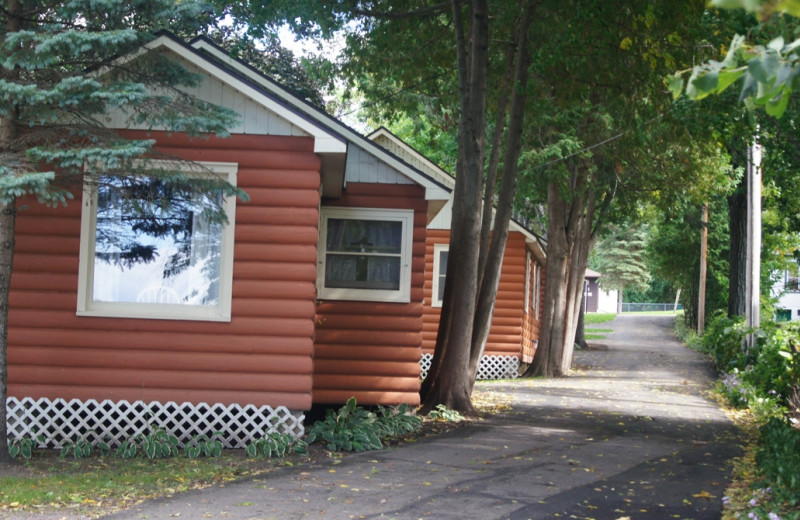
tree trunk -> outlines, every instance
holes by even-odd
[[[567,375],[571,365],[575,338],[588,254],[593,244],[594,236],[591,228],[594,216],[594,193],[586,188],[588,170],[581,167],[570,183],[571,200],[564,200],[559,182],[551,182],[548,186],[548,239],[546,252],[547,260],[547,275],[545,283],[545,305],[542,312],[541,335],[533,361],[522,377],[542,376],[547,377],[558,377]]]
[[[453,197],[452,223],[447,270],[449,282],[445,286],[440,324],[431,367],[421,389],[422,414],[440,405],[468,414],[475,413],[470,399],[472,384],[469,377],[469,360],[476,306],[481,207],[480,200],[485,148],[486,110],[488,71],[488,8],[486,0],[472,0],[469,11],[469,38],[465,37],[460,2],[453,0],[453,7],[457,54],[459,92],[461,108],[458,140],[457,181]]]
[[[478,278],[479,285],[475,320],[470,350],[469,372],[471,389],[474,384],[490,330],[494,310],[502,263],[506,246],[510,221],[512,214],[517,182],[517,168],[521,147],[530,55],[527,35],[533,19],[533,7],[529,3],[524,9],[516,40],[519,50],[514,71],[514,85],[508,129],[506,140],[501,183],[496,208],[490,246]],[[492,213],[491,201],[485,198],[483,206],[484,216],[483,225],[489,225],[492,219],[486,220],[485,215]]]
[[[740,182],[735,192],[728,197],[730,234],[729,239],[729,264],[728,317],[744,316],[746,311],[746,296],[747,232],[747,200],[746,185]]]
[[[585,337],[585,313],[586,309],[585,298],[585,291],[583,291],[582,294],[580,307],[578,317],[578,322],[574,342],[577,347],[581,349],[588,349],[588,344]]]
[[[7,463],[11,461],[8,449],[7,410],[7,385],[8,381],[7,360],[7,344],[8,322],[9,299],[10,283],[14,256],[16,203],[12,201],[0,209],[0,463]],[[6,121],[4,119],[1,124],[5,125]]]
[[[0,205],[0,463],[7,463],[11,461],[8,449],[7,410],[7,387],[8,381],[7,350],[9,295],[15,247],[15,229],[16,203],[13,199],[9,204]],[[18,121],[16,108],[12,108],[10,115],[0,116],[0,153],[12,151],[19,134]],[[21,27],[20,18],[21,6],[18,0],[7,0],[5,35],[19,31]],[[16,70],[2,67],[2,76],[3,80],[16,81],[18,74]]]

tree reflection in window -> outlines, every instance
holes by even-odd
[[[204,208],[220,204],[220,196],[213,200],[210,195],[187,194],[161,179],[148,177],[102,178],[97,190],[97,205],[94,261],[93,300],[104,302],[129,302],[216,306],[219,302],[220,266],[222,234],[222,224],[204,217]]]

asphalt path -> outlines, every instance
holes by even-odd
[[[730,474],[729,460],[740,454],[740,440],[735,428],[707,395],[715,375],[705,357],[682,346],[671,334],[671,316],[622,316],[601,327],[613,329],[599,348],[575,353],[575,375],[565,379],[480,383],[481,390],[506,394],[511,400],[512,408],[491,418],[454,431],[382,451],[346,455],[339,461],[289,468],[258,477],[142,503],[131,510],[103,517],[109,519],[236,519],[247,520],[324,518],[329,519],[547,519],[714,520],[721,518],[721,500]]]

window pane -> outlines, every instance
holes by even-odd
[[[402,243],[402,222],[396,221],[362,220],[329,218],[327,222],[327,252],[346,252],[392,254],[400,254]]]
[[[444,292],[445,286],[446,275],[448,256],[448,250],[443,250],[439,252],[438,275],[438,280],[437,295],[438,301],[443,301]]]
[[[346,255],[328,254],[326,258],[325,286],[331,288],[347,288],[370,289],[398,290],[400,283],[400,257],[369,256],[359,255]]]
[[[219,292],[222,225],[210,222],[202,216],[202,202],[199,198],[182,199],[161,181],[154,179],[121,180],[104,178],[104,185],[98,187],[93,290],[92,297],[94,301],[109,302],[129,302],[216,306],[219,302]],[[160,207],[159,202],[168,196],[172,206],[166,209]],[[133,205],[137,205],[144,211],[136,211]]]

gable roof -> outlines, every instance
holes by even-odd
[[[167,50],[214,78],[241,92],[256,103],[280,116],[314,139],[314,151],[322,158],[323,196],[339,197],[344,184],[345,163],[349,146],[358,146],[399,172],[413,182],[424,188],[427,200],[447,200],[452,188],[407,163],[320,109],[303,99],[241,60],[232,57],[223,49],[206,37],[197,37],[188,44],[167,31],[161,31],[138,52],[121,57],[120,62],[130,61],[144,52]]]
[[[202,36],[191,41],[186,47],[191,49],[207,63],[215,65],[227,71],[229,77],[252,87],[261,95],[284,107],[284,112],[292,113],[296,120],[306,120],[323,134],[319,139],[315,134],[315,151],[322,154],[329,153],[341,153],[341,149],[337,142],[360,147],[395,169],[426,190],[426,200],[442,200],[448,198],[450,189],[446,186],[391,154],[386,150],[324,111],[298,96],[245,62],[241,60],[231,57],[229,53],[206,37]],[[321,141],[318,147],[316,143],[317,138]],[[173,41],[178,40],[173,36]]]
[[[602,276],[601,273],[598,272],[588,268],[586,268],[585,277],[587,279],[597,279]]]

